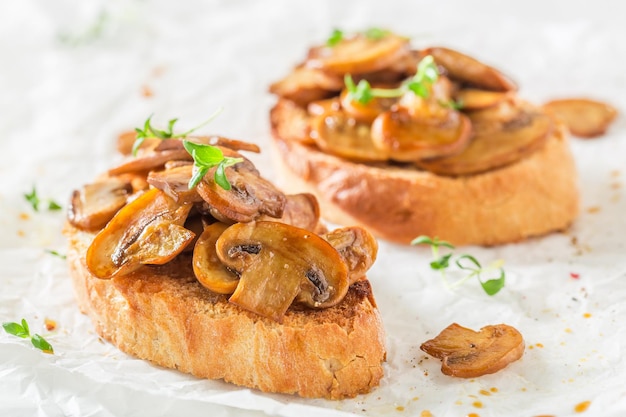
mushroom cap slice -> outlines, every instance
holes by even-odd
[[[347,266],[337,251],[326,241],[312,232],[282,223],[259,221],[261,222],[238,223],[229,227],[217,240],[217,253],[224,264],[240,273],[240,281],[230,300],[241,307],[265,317],[280,321],[294,300],[311,308],[324,308],[333,306],[340,302],[347,292],[349,286]]]
[[[427,353],[442,360],[442,372],[447,375],[465,378],[473,378],[497,372],[522,356],[525,346],[522,335],[514,328],[504,324],[485,326],[477,332],[454,323],[442,331],[438,336],[422,344],[420,348]]]
[[[260,176],[256,170],[251,168],[245,163],[238,163],[225,169],[225,173],[231,185],[231,190],[225,190],[212,179],[216,168],[211,168],[197,187],[198,192],[217,214],[216,218],[238,222],[250,222],[265,214],[275,218],[281,218],[285,204],[285,195],[270,182]]]
[[[343,79],[339,75],[327,72],[320,69],[303,66],[299,66],[283,79],[270,85],[269,91],[274,94],[292,101],[299,105],[303,106],[313,101],[326,98],[341,90],[344,85]]]
[[[193,175],[193,165],[189,164],[184,165],[177,166],[161,171],[152,171],[148,174],[147,181],[150,185],[163,191],[169,196],[179,203],[190,203],[203,201],[195,187],[189,190],[188,184]]]
[[[591,138],[603,135],[611,123],[617,115],[617,110],[609,104],[590,99],[580,98],[576,99],[565,99],[553,100],[543,105],[543,109],[553,114],[566,124],[572,135],[584,138]]]
[[[364,278],[366,273],[376,260],[378,249],[378,243],[371,233],[361,227],[353,226],[351,227],[345,227],[336,229],[322,236],[326,240],[336,249],[344,260],[349,270],[349,278],[350,284]]]
[[[127,161],[108,171],[109,175],[113,176],[127,173],[146,172],[153,170],[162,168],[166,162],[173,160],[184,160],[193,161],[193,159],[189,153],[184,149],[169,149],[161,151],[149,150],[141,153],[138,157],[129,159]]]
[[[388,34],[380,39],[372,39],[360,34],[353,37],[342,40],[334,46],[319,46],[310,49],[306,63],[308,67],[321,69],[338,74],[356,74],[373,72],[390,67],[409,53],[409,39],[392,34]]]
[[[385,151],[376,146],[372,140],[371,128],[369,123],[358,122],[353,118],[349,117],[342,109],[338,111],[332,111],[311,118],[311,130],[310,135],[320,149],[326,152],[348,159],[362,161],[384,161],[388,160],[388,156]]]
[[[479,61],[474,58],[452,49],[441,47],[432,47],[427,49],[422,53],[425,55],[432,55],[436,63],[444,67],[450,77],[462,82],[484,89],[498,91],[513,91],[517,90],[516,84],[498,70]]]
[[[343,90],[340,96],[341,106],[349,116],[360,122],[371,123],[381,113],[390,109],[398,100],[397,98],[383,98],[375,97],[370,100],[367,104],[363,104],[353,99],[347,90]]]
[[[472,88],[464,88],[456,92],[455,96],[456,100],[461,106],[463,111],[468,111],[479,110],[494,106],[499,104],[510,97],[510,93],[498,91],[491,91]]]
[[[416,165],[423,169],[442,175],[465,175],[483,172],[505,166],[533,153],[544,144],[553,127],[552,118],[536,109],[530,108],[524,108],[512,118],[505,121],[486,118],[483,113],[478,117],[470,116],[474,129],[474,134],[470,143],[464,151],[456,155],[449,157],[418,161]]]
[[[219,222],[206,226],[195,244],[193,255],[193,271],[198,281],[205,287],[219,294],[232,294],[235,290],[239,281],[239,277],[226,267],[221,261],[217,254],[216,243],[220,235],[230,226]]]
[[[441,119],[441,115],[435,119],[413,117],[408,109],[399,108],[385,112],[378,116],[372,124],[372,138],[375,146],[387,154],[391,159],[406,162],[418,161],[424,159],[457,154],[467,146],[471,135],[471,124],[469,119],[461,113],[449,109]]]
[[[182,227],[192,206],[191,204],[179,204],[158,189],[150,189],[121,209],[111,220],[103,230],[98,233],[87,250],[86,261],[87,267],[94,276],[102,279],[106,279],[132,272],[145,264],[164,264],[179,254],[194,237],[194,233]]]
[[[319,204],[316,197],[312,194],[308,193],[299,193],[301,194],[286,195],[286,200],[282,216],[276,219],[266,215],[259,217],[258,221],[276,221],[315,232],[319,227],[320,211]]]
[[[111,177],[102,180],[92,184],[85,185],[82,189],[74,191],[71,198],[67,216],[70,223],[80,229],[88,231],[92,231],[99,230],[107,224],[113,217],[127,202],[127,200],[132,191],[132,187],[131,182],[119,178]]]

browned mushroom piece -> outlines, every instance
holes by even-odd
[[[473,378],[499,371],[522,356],[525,348],[525,344],[522,336],[518,330],[510,326],[503,324],[485,326],[477,332],[453,323],[434,338],[423,343],[420,348],[427,353],[442,360],[442,372],[446,375],[465,378]]]
[[[540,110],[529,105],[525,105],[516,110],[507,111],[501,119],[497,116],[498,112],[479,112],[475,115],[470,114],[474,130],[474,134],[470,143],[464,151],[456,155],[444,158],[418,161],[416,165],[423,169],[442,175],[460,175],[475,174],[505,166],[521,159],[534,152],[544,144],[553,127],[553,122],[551,118]]]
[[[193,175],[193,166],[190,164],[186,164],[177,166],[161,171],[151,171],[148,175],[147,180],[149,184],[163,191],[169,196],[179,203],[191,203],[203,201],[196,188],[189,189],[188,185]]]
[[[217,255],[216,243],[221,234],[230,226],[223,223],[217,222],[206,227],[198,239],[194,247],[193,258],[193,267],[194,273],[198,281],[205,287],[219,294],[232,294],[235,290],[239,281],[239,277],[225,266]]]
[[[235,222],[248,222],[256,219],[263,214],[276,218],[281,218],[285,204],[285,195],[270,182],[260,176],[256,170],[251,170],[247,163],[237,163],[236,165],[226,168],[225,173],[231,185],[231,190],[225,190],[212,179],[216,168],[211,168],[196,188],[201,197],[209,204],[219,220],[225,219],[224,223]]]
[[[462,82],[477,87],[497,91],[506,91],[517,90],[516,84],[498,70],[479,61],[474,58],[452,49],[441,47],[431,47],[422,52],[425,55],[432,55],[436,63],[444,68],[448,76]]]
[[[456,92],[455,98],[461,107],[463,111],[472,111],[485,109],[497,105],[510,98],[510,92],[492,91],[470,88],[464,88]]]
[[[342,157],[353,160],[364,161],[385,161],[389,158],[387,153],[374,145],[372,138],[370,124],[366,123],[358,122],[353,118],[349,117],[342,109],[338,111],[332,111],[311,118],[311,130],[310,135],[320,149],[326,152]]]
[[[391,67],[409,54],[409,39],[389,33],[381,38],[373,39],[361,34],[342,40],[334,46],[319,46],[310,49],[306,63],[308,67],[322,69],[334,73],[343,75],[347,73],[354,74],[370,73]]]
[[[218,256],[227,267],[236,270],[240,275],[240,281],[229,301],[245,309],[280,322],[290,305],[295,301],[311,308],[326,308],[337,304],[344,298],[349,286],[347,266],[337,251],[326,241],[312,232],[282,223],[274,222],[251,222],[232,225],[222,233],[216,244]]]
[[[342,107],[341,101],[336,97],[332,97],[334,98],[329,99],[314,101],[308,104],[307,108],[308,114],[314,116],[318,116],[330,112],[335,112],[339,111]]]
[[[435,118],[412,116],[410,110],[402,108],[385,112],[378,116],[373,123],[371,133],[374,145],[393,160],[407,162],[456,154],[462,151],[469,143],[472,128],[471,123],[466,116],[456,111],[441,108]]]
[[[302,106],[314,101],[326,98],[341,90],[344,85],[343,80],[340,75],[327,72],[320,69],[303,66],[299,66],[283,79],[270,85],[269,91],[274,94],[292,101]]]
[[[189,153],[184,149],[170,149],[161,151],[151,150],[142,150],[138,156],[130,159],[114,168],[110,169],[108,173],[113,176],[128,173],[137,173],[139,172],[146,173],[152,170],[161,169],[166,162],[174,160],[185,160],[192,161],[193,159]]]
[[[188,136],[184,139],[188,141],[199,144],[215,146],[222,148],[222,152],[226,148],[233,151],[245,151],[259,153],[260,149],[257,144],[215,135],[210,136]],[[180,138],[174,138],[172,139],[168,139],[160,140],[158,144],[154,149],[156,151],[175,150],[185,150],[183,142]]]
[[[132,186],[130,181],[114,177],[110,177],[92,184],[85,185],[82,189],[73,191],[68,210],[68,221],[73,225],[80,229],[88,231],[94,231],[99,230],[104,227],[123,206],[127,203],[127,199],[132,192]]]
[[[336,229],[321,236],[326,240],[337,250],[348,266],[349,272],[349,280],[350,284],[364,278],[366,273],[376,260],[378,249],[378,243],[371,233],[361,227],[353,226],[351,227],[345,227]]]
[[[257,220],[270,221],[277,221],[297,227],[315,232],[319,228],[320,210],[318,202],[314,195],[307,193],[299,193],[301,194],[286,195],[285,205],[282,216],[278,220],[266,215],[262,216]]]
[[[106,279],[132,272],[145,264],[163,264],[169,261],[182,251],[193,238],[195,234],[182,226],[192,206],[191,204],[179,204],[158,189],[150,189],[118,211],[104,229],[98,233],[87,250],[86,261],[87,267],[94,276],[102,279]]]
[[[609,104],[594,100],[583,98],[574,98],[570,99],[562,99],[549,101],[542,107],[547,111],[553,114],[566,124],[572,135],[584,138],[593,138],[603,135],[617,115],[617,110]]]
[[[390,109],[398,100],[397,98],[385,98],[373,97],[368,103],[364,104],[353,99],[347,90],[343,90],[340,96],[341,106],[347,115],[360,122],[368,123],[372,123],[375,118],[381,113]]]

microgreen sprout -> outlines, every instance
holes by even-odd
[[[209,123],[221,112],[221,107],[209,117],[206,121],[195,127],[182,133],[173,133],[174,126],[178,120],[177,118],[169,120],[166,130],[162,130],[154,128],[151,123],[151,115],[144,123],[143,129],[137,128],[135,130],[137,135],[132,150],[133,155],[136,155],[143,142],[148,138],[168,139],[177,138],[182,140],[184,147],[194,160],[193,175],[187,186],[191,189],[197,186],[211,168],[216,167],[214,178],[215,182],[221,187],[226,190],[230,190],[231,186],[225,174],[225,168],[243,161],[242,158],[225,157],[222,150],[217,147],[210,145],[196,143],[185,139],[190,134]]]
[[[32,344],[36,348],[44,352],[50,354],[54,353],[53,347],[41,336],[39,334],[35,334],[31,336],[29,327],[27,321],[22,318],[21,323],[11,322],[6,322],[2,325],[5,331],[9,334],[22,338],[30,338]]]
[[[426,236],[419,236],[412,241],[410,245],[430,245],[433,259],[430,263],[431,268],[440,272],[442,278],[447,288],[452,289],[456,288],[472,278],[477,278],[482,288],[488,295],[492,296],[498,293],[505,285],[505,272],[502,267],[503,261],[498,261],[484,268],[476,258],[468,254],[463,254],[456,257],[453,261],[459,269],[468,272],[465,277],[451,284],[448,281],[445,271],[450,267],[450,263],[454,255],[452,252],[441,255],[439,248],[444,247],[454,251],[455,247],[449,242]],[[481,275],[494,270],[498,270],[498,277],[486,280],[481,279]]]
[[[32,191],[29,193],[24,194],[24,198],[29,202],[35,211],[39,211],[40,207],[46,209],[50,211],[59,211],[62,207],[58,203],[53,200],[49,199],[42,199],[39,197],[35,186],[33,186]]]
[[[64,260],[67,259],[67,256],[55,250],[52,250],[46,249],[46,253]]]
[[[361,32],[356,32],[356,34],[360,34],[364,35],[367,39],[374,40],[378,40],[382,39],[392,33],[391,31],[384,29],[373,27]],[[345,32],[339,29],[335,28],[327,39],[326,44],[327,46],[332,47],[336,46],[338,44],[345,38],[346,34]]]
[[[336,45],[342,41],[344,36],[344,34],[342,30],[334,28],[326,43],[327,46],[332,47]]]
[[[366,104],[375,97],[386,98],[400,97],[409,91],[423,98],[428,98],[430,94],[431,85],[438,79],[438,71],[432,55],[427,55],[418,63],[416,74],[396,88],[372,88],[368,81],[364,79],[360,80],[358,84],[355,84],[350,74],[344,75],[344,82],[348,92],[352,99],[362,104]]]

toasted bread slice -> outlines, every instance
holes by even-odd
[[[267,392],[294,394],[304,397],[345,398],[368,392],[378,384],[383,375],[382,363],[385,359],[384,334],[380,316],[368,280],[354,282],[341,304],[322,310],[290,308],[280,323],[244,310],[229,302],[227,296],[214,293],[202,286],[194,277],[190,254],[181,254],[173,261],[161,266],[144,266],[130,274],[106,280],[95,278],[86,267],[85,254],[95,235],[67,225],[65,232],[69,241],[68,260],[80,309],[90,316],[98,333],[125,352],[142,359],[203,378],[218,379]]]

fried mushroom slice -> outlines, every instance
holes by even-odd
[[[292,101],[301,106],[304,106],[310,102],[323,99],[333,95],[341,90],[344,84],[342,78],[338,75],[327,72],[320,69],[303,66],[298,66],[291,73],[281,80],[270,85],[269,91],[281,97]]]
[[[617,115],[617,110],[609,104],[594,100],[583,98],[574,98],[570,99],[562,99],[549,101],[543,105],[543,109],[554,115],[566,124],[572,135],[583,138],[593,138],[603,135]]]
[[[189,189],[188,185],[193,175],[193,166],[190,164],[183,164],[185,165],[176,166],[160,171],[153,171],[148,174],[147,181],[150,185],[163,191],[169,196],[179,203],[194,203],[203,201],[196,188]]]
[[[319,229],[320,210],[318,201],[314,195],[309,193],[299,193],[301,194],[286,195],[285,205],[282,216],[278,220],[266,215],[259,217],[258,221],[277,221],[314,232]]]
[[[312,232],[282,223],[261,221],[235,224],[226,229],[218,239],[216,245],[218,256],[227,267],[237,271],[240,275],[240,281],[229,301],[249,311],[280,322],[290,305],[295,301],[308,307],[316,309],[330,307],[340,302],[349,288],[348,268],[338,252],[326,241]]]
[[[553,122],[551,117],[531,106],[526,106],[515,112],[507,113],[504,120],[500,119],[495,112],[493,117],[481,113],[475,117],[470,113],[474,132],[471,142],[463,152],[453,156],[428,160],[417,161],[416,166],[440,175],[464,175],[475,174],[499,168],[515,162],[533,153],[543,145],[553,128]]]
[[[73,191],[68,210],[68,221],[73,225],[80,229],[87,231],[94,231],[99,230],[105,226],[113,217],[127,202],[127,200],[133,189],[131,182],[120,178],[113,177],[109,177],[95,183],[83,186],[82,189]]]
[[[363,34],[359,34],[352,37],[343,39],[337,44],[333,46],[326,45],[310,48],[306,63],[307,67],[323,69],[323,70],[342,75],[347,73],[356,74],[375,72],[392,66],[409,54],[409,39],[390,33],[382,37],[374,39]]]
[[[226,190],[217,184],[213,179],[215,168],[210,169],[197,187],[198,193],[211,208],[215,217],[226,222],[250,222],[265,214],[278,219],[282,216],[285,204],[285,195],[270,182],[260,176],[255,169],[251,169],[246,163],[237,163],[236,165],[226,168],[225,173],[231,185],[231,190]]]
[[[473,86],[489,90],[498,91],[513,91],[517,90],[516,84],[498,70],[479,61],[474,58],[452,49],[441,47],[431,47],[422,52],[425,55],[432,55],[436,63],[444,68],[449,76],[454,79]]]
[[[102,279],[106,279],[129,273],[146,264],[160,265],[168,262],[183,250],[194,238],[194,233],[182,227],[192,206],[191,204],[179,204],[158,189],[150,189],[122,208],[111,220],[102,231],[98,233],[87,250],[86,259],[87,268],[95,276]]]
[[[321,236],[330,243],[339,253],[348,266],[350,284],[364,278],[366,273],[376,260],[378,249],[378,243],[371,233],[361,227],[354,226],[339,228]]]
[[[217,255],[216,243],[221,234],[230,226],[223,223],[217,222],[206,227],[198,239],[195,245],[193,255],[193,270],[196,278],[202,285],[210,290],[220,294],[232,294],[235,290],[239,281],[239,277],[225,266]]]
[[[510,97],[509,92],[492,91],[470,88],[464,88],[456,92],[455,97],[456,101],[461,107],[463,111],[469,111],[480,110],[494,106],[499,104]]]
[[[464,378],[473,378],[497,372],[516,360],[520,359],[523,354],[525,346],[522,335],[514,328],[505,324],[491,325],[482,328],[477,332],[453,323],[433,339],[427,341],[420,346],[421,350],[443,361],[441,371],[446,375]]]

